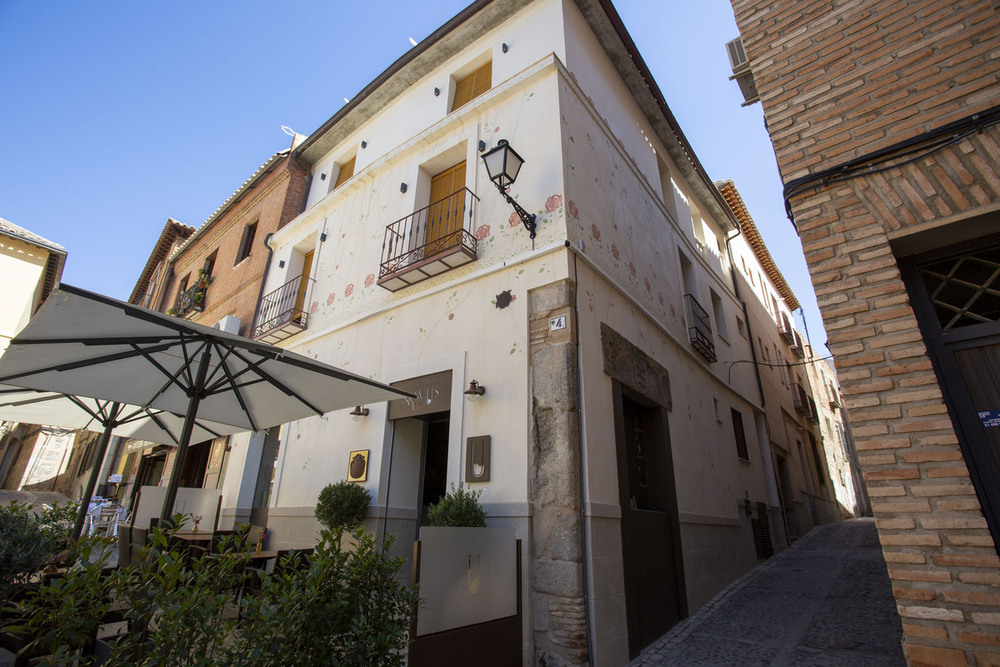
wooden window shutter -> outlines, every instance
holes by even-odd
[[[457,109],[489,90],[491,87],[492,61],[489,61],[478,69],[456,82],[456,87],[454,101],[452,106],[452,110]]]
[[[340,166],[340,169],[333,190],[339,187],[346,181],[353,176],[355,167],[356,155]]]
[[[256,221],[245,226],[237,254],[235,264],[239,264],[243,260],[250,256],[252,252],[252,247],[257,227],[258,222]]]

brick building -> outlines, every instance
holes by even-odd
[[[1000,385],[997,380],[998,272],[1000,265],[1000,106],[1000,9],[996,2],[797,2],[793,0],[732,0],[746,58],[738,43],[731,47],[735,75],[750,103],[759,95],[785,186],[786,205],[800,236],[829,337],[904,628],[904,646],[913,664],[994,664],[1000,661],[1000,565],[996,551],[1000,513],[1000,468],[998,464]]]
[[[130,297],[131,302],[249,338],[262,291],[262,282],[271,257],[265,240],[303,210],[310,174],[292,157],[290,147],[271,156],[196,230],[170,219],[161,233]],[[157,485],[168,478],[175,463],[175,448],[142,442],[128,442],[122,449],[117,469],[124,475],[126,496],[131,497],[141,485]],[[183,462],[182,487],[221,488],[233,444],[226,438],[192,445]],[[227,515],[249,520],[253,508],[267,501],[255,493],[259,474],[269,481],[274,452],[262,455],[261,438],[254,440],[252,465],[243,466],[245,453],[241,453],[236,507],[227,507]],[[297,134],[292,145],[304,138]]]

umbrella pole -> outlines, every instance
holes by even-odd
[[[185,420],[167,487],[167,491],[161,511],[159,527],[165,528],[170,522],[184,463],[195,423],[211,360],[211,346],[207,343],[201,360],[196,381],[192,388]]]
[[[99,442],[97,455],[94,466],[88,479],[74,525],[72,536],[74,541],[80,537],[89,507],[89,502],[95,488],[98,476],[102,467],[112,432],[120,407],[120,403],[113,403],[111,411],[112,416],[107,422]]]

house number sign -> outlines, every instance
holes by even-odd
[[[550,318],[549,323],[549,328],[550,332],[554,332],[562,330],[567,328],[567,319],[566,315],[561,315],[556,317]]]

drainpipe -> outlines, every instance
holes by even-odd
[[[268,244],[273,235],[273,232],[267,234],[264,240],[264,244],[267,249],[268,253],[262,277],[252,322],[250,324],[250,333],[252,333],[258,317],[267,277],[273,256],[273,248]]]

